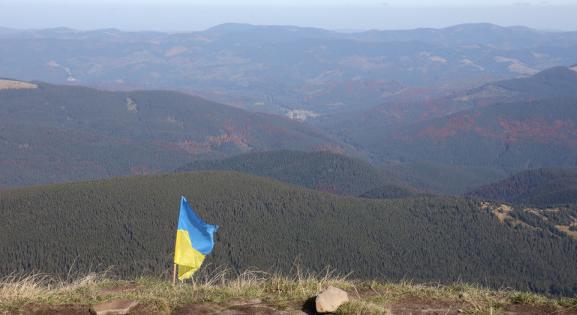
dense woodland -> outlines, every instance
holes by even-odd
[[[384,172],[364,161],[329,152],[304,152],[284,150],[280,151],[258,152],[241,155],[221,160],[210,160],[196,161],[179,168],[177,172],[214,170],[229,171],[236,171],[275,179],[284,182],[313,189],[345,195],[359,195],[385,185],[399,191],[410,190],[396,177],[390,176]]]
[[[415,197],[421,195],[420,193],[412,189],[407,188],[393,185],[383,185],[370,190],[360,195],[360,197],[366,198],[377,199],[393,199],[400,198]]]
[[[481,186],[491,184],[503,178],[507,177],[508,172],[502,169],[493,168],[473,167],[458,165],[452,165],[424,162],[417,163],[405,163],[385,165],[382,168],[389,178],[396,178],[402,182],[406,182],[420,190],[441,194],[450,195],[461,195],[468,191]]]
[[[524,204],[540,206],[550,206],[577,203],[577,169],[562,168],[552,168],[548,169],[542,169],[530,170],[519,173],[496,183],[484,186],[469,192],[466,195],[470,197],[488,200],[505,201],[520,204]]]
[[[577,293],[577,241],[562,233],[513,226],[500,223],[489,210],[481,208],[478,202],[463,199],[423,197],[385,200],[375,200],[346,197],[291,186],[267,179],[235,173],[217,172],[202,172],[112,179],[102,181],[52,185],[0,192],[0,253],[0,274],[36,271],[65,274],[71,271],[104,270],[112,266],[116,275],[126,277],[148,274],[169,276],[180,195],[187,196],[192,205],[206,221],[221,226],[215,251],[207,259],[205,270],[227,265],[238,271],[250,268],[288,272],[296,260],[304,270],[318,271],[328,266],[356,278],[452,282],[457,281],[475,282],[496,287],[508,287],[568,295]]]

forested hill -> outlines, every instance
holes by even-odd
[[[522,96],[528,96],[540,99],[548,98],[571,97],[577,97],[577,72],[574,68],[559,66],[542,71],[530,77],[507,80],[494,83],[481,88],[481,90],[489,88],[501,88],[508,92],[517,94],[517,97]]]
[[[577,127],[577,98],[558,98],[522,102],[497,104],[461,112],[399,129],[381,143],[380,150],[407,162],[413,160],[441,163],[452,162],[450,164],[480,167],[497,167],[516,170],[547,167],[575,167],[577,159]]]
[[[376,161],[397,161],[405,163],[422,163],[474,168],[490,168],[496,172],[501,171],[512,172],[545,167],[575,167],[577,158],[577,128],[577,67],[554,67],[528,77],[490,83],[477,88],[436,98],[410,102],[401,99],[393,102],[386,102],[368,111],[345,115],[328,123],[323,127],[350,143],[354,143],[358,149],[369,152]],[[473,187],[469,182],[467,190]]]
[[[318,190],[340,194],[353,195],[359,195],[379,187],[388,186],[395,190],[410,190],[401,181],[394,177],[388,176],[383,172],[364,161],[342,155],[329,152],[303,152],[282,150],[278,151],[261,152],[245,154],[221,160],[210,160],[196,161],[179,168],[178,172],[216,170],[242,172],[271,178],[281,181]]]
[[[382,186],[376,187],[360,195],[360,197],[366,198],[377,199],[388,199],[403,198],[414,197],[418,196],[423,195],[413,189],[407,188],[401,186],[389,185],[384,185]]]
[[[258,150],[290,149],[295,150],[331,150],[342,151],[342,147],[313,128],[283,117],[246,111],[185,94],[167,91],[110,92],[80,87],[51,85],[37,82],[32,83],[10,80],[0,80],[0,188],[46,183],[100,178],[112,176],[146,174],[161,171],[172,171],[182,165],[195,159],[222,157]]]
[[[481,187],[466,194],[469,197],[478,198],[488,200],[494,200],[542,206],[551,206],[560,204],[577,203],[577,169],[550,168],[525,171],[514,175],[501,181]]]
[[[577,241],[563,234],[502,224],[489,209],[481,207],[477,202],[451,198],[420,198],[385,200],[373,200],[339,196],[287,185],[272,180],[235,173],[215,172],[201,172],[111,179],[102,181],[53,185],[0,192],[0,236],[0,274],[32,270],[64,274],[70,271],[103,270],[113,266],[113,272],[124,277],[169,272],[180,196],[185,195],[201,216],[209,222],[220,225],[215,251],[208,257],[205,269],[225,265],[238,270],[250,268],[287,272],[297,259],[303,270],[320,270],[328,266],[357,278],[450,282],[459,281],[473,282],[498,287],[513,287],[568,295],[577,293]]]

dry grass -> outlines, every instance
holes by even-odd
[[[25,82],[10,80],[0,79],[0,90],[15,89],[35,89],[39,87],[35,84]]]
[[[293,276],[281,276],[258,271],[249,271],[238,275],[223,269],[213,274],[198,276],[195,280],[173,286],[168,280],[155,278],[142,278],[131,281],[114,280],[102,275],[93,274],[71,281],[67,279],[57,279],[44,275],[10,276],[0,280],[0,313],[18,310],[28,304],[41,305],[90,305],[116,298],[134,299],[155,310],[167,313],[182,306],[200,303],[216,303],[225,305],[231,301],[259,298],[264,303],[280,309],[299,309],[305,301],[330,285],[345,289],[349,294],[351,301],[339,309],[339,314],[389,314],[391,305],[405,301],[431,301],[459,306],[465,313],[476,314],[487,314],[511,304],[546,305],[577,308],[577,299],[552,299],[536,294],[506,290],[491,290],[466,284],[444,285],[427,285],[404,282],[393,284],[352,280],[329,271],[320,275],[295,272]]]

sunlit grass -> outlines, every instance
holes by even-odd
[[[322,274],[305,274],[298,271],[289,277],[258,271],[248,271],[237,275],[225,268],[212,274],[200,275],[193,280],[174,285],[167,279],[143,277],[129,281],[112,279],[103,274],[91,274],[71,280],[54,278],[43,274],[7,276],[0,281],[0,312],[8,312],[17,310],[29,304],[40,305],[91,305],[116,298],[136,300],[154,310],[166,313],[187,305],[201,303],[214,303],[227,305],[230,301],[256,299],[279,309],[298,309],[309,299],[329,286],[335,286],[348,291],[351,301],[339,308],[339,314],[389,314],[391,305],[405,301],[435,301],[459,306],[463,313],[474,314],[500,314],[496,311],[511,304],[548,305],[559,307],[577,307],[577,299],[553,299],[537,294],[507,290],[492,290],[473,285],[461,283],[450,285],[415,284],[410,282],[388,283],[373,281],[359,281],[328,271]]]

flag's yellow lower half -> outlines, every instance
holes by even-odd
[[[189,278],[199,269],[205,258],[205,255],[204,255],[194,248],[192,246],[188,232],[184,230],[177,230],[177,233],[175,247],[174,263],[178,266],[178,279],[183,280]]]

